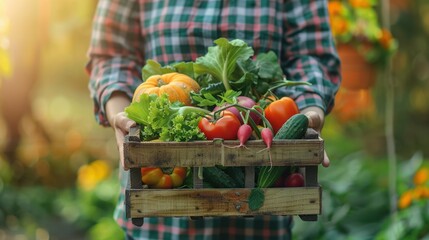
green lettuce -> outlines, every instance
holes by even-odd
[[[243,40],[237,39],[229,41],[225,38],[219,38],[213,42],[217,45],[208,48],[208,53],[205,55],[196,59],[194,66],[194,72],[197,74],[210,74],[216,80],[223,83],[226,90],[231,90],[230,82],[237,80],[234,76],[235,72],[238,68],[237,62],[244,61],[248,59],[254,55],[253,49],[246,44]]]
[[[209,111],[197,107],[185,106],[178,101],[171,103],[166,94],[159,96],[152,94],[141,94],[139,102],[132,102],[125,110],[126,116],[141,126],[141,140],[148,141],[155,139],[159,139],[163,141],[174,141],[183,142],[195,140],[204,140],[205,138],[204,134],[199,130],[198,126],[199,120]]]

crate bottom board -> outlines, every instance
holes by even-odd
[[[321,211],[321,187],[281,188],[269,188],[263,189],[265,199],[262,206],[256,210],[250,210],[248,197],[253,188],[221,189],[171,189],[167,190],[155,189],[130,189],[126,190],[126,209],[128,218],[157,217],[201,216],[203,217],[216,216],[244,216],[267,215],[320,215]]]

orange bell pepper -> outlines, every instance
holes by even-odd
[[[183,184],[186,176],[186,167],[176,167],[172,169],[171,173],[164,173],[163,169],[159,168],[151,167],[141,168],[142,180],[143,184],[147,185],[151,188],[163,189],[167,189],[179,187]]]

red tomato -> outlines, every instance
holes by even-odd
[[[211,140],[215,138],[221,138],[225,140],[237,140],[237,131],[241,125],[240,121],[234,114],[229,111],[224,111],[221,113],[221,117],[216,122],[212,122],[212,121],[206,118],[201,119],[198,125],[199,129],[203,132],[208,140]]]
[[[293,173],[287,177],[284,184],[287,187],[303,187],[305,182],[304,177],[301,173]]]
[[[273,128],[274,135],[278,132],[278,131],[287,120],[294,115],[300,112],[297,105],[293,99],[289,97],[282,97],[282,98],[271,103],[264,109],[266,119],[269,121]]]

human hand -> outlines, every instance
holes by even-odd
[[[129,132],[131,127],[135,126],[136,122],[132,121],[131,119],[127,118],[125,113],[123,112],[119,112],[119,113],[115,115],[113,119],[113,123],[112,127],[113,127],[115,133],[116,141],[118,148],[120,157],[120,161],[123,168],[124,166],[124,170],[128,170],[128,168],[125,168],[124,161],[124,141],[125,137]]]
[[[131,127],[136,125],[136,123],[127,117],[124,109],[129,105],[131,101],[125,93],[119,92],[114,92],[106,104],[106,115],[110,125],[113,128],[115,135],[119,153],[121,166],[126,170],[124,166],[124,150],[123,146],[125,137],[129,132]]]
[[[315,129],[320,135],[323,128],[324,122],[324,116],[325,116],[324,112],[321,108],[315,107],[309,107],[302,110],[301,109],[301,113],[305,114],[308,118],[309,120],[309,127]],[[330,163],[329,157],[327,155],[326,151],[324,151],[324,157],[322,163],[323,167],[329,167]]]

